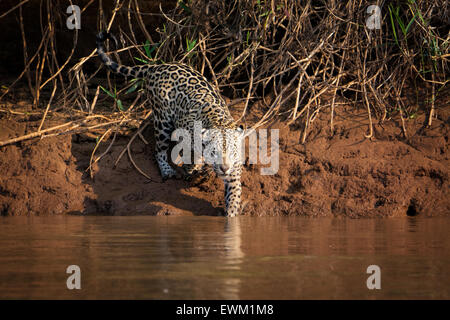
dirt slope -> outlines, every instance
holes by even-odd
[[[374,125],[374,136],[371,140],[364,137],[367,132],[367,117],[364,111],[353,112],[343,107],[336,110],[336,134],[329,138],[329,112],[321,112],[311,125],[305,145],[300,143],[303,131],[300,124],[287,127],[276,124],[271,127],[280,129],[280,167],[276,175],[264,176],[260,174],[261,165],[246,165],[242,179],[245,208],[242,214],[262,216],[285,215],[362,217],[416,215],[444,215],[450,213],[449,181],[450,165],[448,150],[450,115],[448,108],[441,109],[431,128],[423,129],[425,114],[407,121],[408,139],[403,138],[399,121],[390,120]],[[65,136],[31,140],[0,148],[0,214],[5,215],[46,215],[67,213],[129,215],[135,214],[164,215],[217,215],[223,213],[223,186],[220,180],[214,177],[207,179],[199,177],[190,182],[177,180],[161,181],[153,156],[153,143],[146,145],[138,139],[132,145],[133,156],[137,165],[155,180],[150,181],[137,172],[125,155],[114,170],[113,164],[128,141],[129,137],[120,137],[106,156],[93,167],[93,179],[86,170],[96,141],[83,135]],[[36,130],[33,125],[4,118],[0,122],[0,141]],[[108,147],[106,142],[96,154],[102,153]],[[150,137],[152,133],[150,128],[145,134]]]

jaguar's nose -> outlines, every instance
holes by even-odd
[[[228,164],[221,164],[220,167],[221,171],[225,174],[229,171],[230,167]]]

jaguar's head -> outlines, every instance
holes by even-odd
[[[223,179],[240,175],[242,162],[242,146],[244,135],[244,130],[242,126],[233,126],[219,129],[207,129],[203,131],[204,157],[205,163],[212,165],[213,168],[217,175]]]

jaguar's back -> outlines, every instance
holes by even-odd
[[[221,156],[212,165],[216,174],[224,180],[226,209],[227,216],[233,216],[239,214],[240,207],[241,189],[240,177],[241,173],[241,150],[242,128],[237,126],[219,92],[207,81],[205,77],[187,65],[176,63],[171,63],[156,65],[144,65],[131,67],[120,65],[112,60],[104,51],[103,42],[108,38],[116,40],[113,36],[104,32],[97,34],[97,51],[104,64],[114,72],[135,78],[145,79],[145,87],[153,102],[154,121],[156,144],[156,157],[163,179],[171,178],[177,175],[176,170],[169,165],[168,158],[168,150],[172,132],[177,129],[185,129],[193,135],[196,123],[201,124],[203,132],[208,129],[215,129],[213,134],[204,135],[203,143],[216,145],[216,150],[223,150]],[[188,174],[198,167],[194,164],[185,165]]]

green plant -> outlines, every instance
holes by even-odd
[[[157,49],[160,44],[161,43],[156,43],[152,45],[151,45],[149,40],[146,40],[146,41],[143,46],[145,53],[146,57],[150,59],[150,60],[143,59],[141,58],[135,57],[133,58],[143,63],[150,64],[155,62],[151,61],[154,60],[154,57],[152,56],[153,52]]]
[[[178,3],[183,10],[188,14],[191,14],[192,12],[190,8],[181,0],[179,0]]]
[[[118,99],[116,87],[114,87],[114,93],[108,90],[102,86],[99,87],[106,93],[106,94],[114,99],[120,111],[124,111],[125,110],[123,106],[122,101],[119,99]]]
[[[126,95],[127,94],[131,93],[135,91],[136,91],[139,87],[141,91],[142,90],[142,86],[144,82],[144,80],[142,79],[135,78],[130,81],[130,82],[134,84],[126,91]]]
[[[393,4],[389,4],[388,9],[393,33],[396,43],[400,46],[397,35],[395,24],[396,21],[397,24],[401,30],[405,41],[407,44],[407,38],[408,32],[410,29],[417,16],[420,15],[421,17],[420,11],[417,11],[409,22],[405,26],[405,23],[402,18],[400,14],[400,6],[393,7],[395,6]],[[407,5],[411,5],[410,3]],[[395,18],[395,22],[394,22],[394,18]]]
[[[194,49],[197,43],[197,41],[196,39],[190,40],[186,37],[186,53],[188,53],[188,58],[191,58],[195,53]]]

